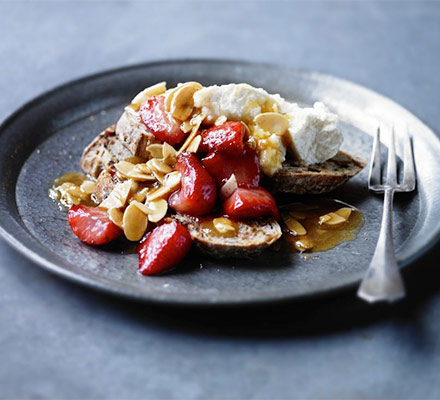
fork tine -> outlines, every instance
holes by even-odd
[[[407,125],[405,125],[404,153],[404,174],[403,181],[402,190],[409,191],[414,190],[416,181],[415,174],[414,160],[411,140],[409,134]]]
[[[369,174],[369,184],[370,188],[381,185],[381,153],[380,130],[380,125],[377,129],[376,134],[374,138],[373,147],[371,155]]]
[[[397,184],[397,168],[396,163],[395,142],[395,138],[394,125],[391,129],[391,134],[390,141],[388,145],[388,151],[387,168],[386,185],[394,188]]]

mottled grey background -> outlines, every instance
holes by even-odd
[[[249,398],[262,399],[285,398],[440,398],[440,296],[439,245],[406,273],[409,295],[405,301],[393,306],[365,306],[350,293],[337,298],[272,308],[207,312],[154,308],[115,299],[82,288],[51,275],[32,264],[0,240],[0,398]],[[148,3],[132,2],[0,2],[0,121],[29,99],[63,82],[104,69],[140,62],[169,58],[190,57],[236,58],[273,62],[330,73],[365,85],[390,97],[411,110],[436,131],[440,133],[440,2],[208,2],[177,1]]]

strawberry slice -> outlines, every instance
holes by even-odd
[[[172,194],[168,200],[169,206],[179,213],[195,216],[200,216],[210,212],[215,204],[217,192],[214,180],[206,169],[194,153],[181,153],[178,158],[174,168],[182,174],[180,189]]]
[[[232,218],[237,220],[248,219],[252,219],[265,216],[271,216],[278,220],[279,214],[275,200],[271,194],[261,187],[253,188],[238,187],[235,191],[223,204],[223,211]]]
[[[122,235],[123,231],[110,220],[106,211],[97,207],[92,207],[81,205],[72,205],[68,212],[68,221],[72,231],[81,241],[91,245],[100,245],[109,243]]]
[[[242,154],[244,147],[244,142],[243,142],[245,130],[244,125],[239,122],[229,121],[219,126],[215,126],[207,130],[202,133],[202,140],[199,147],[199,151],[205,152],[222,151],[229,154],[237,155]]]
[[[165,100],[163,96],[157,97],[158,96],[153,96],[141,105],[139,113],[142,121],[149,131],[159,140],[163,142],[166,142],[171,145],[175,145],[182,142],[185,139],[186,135],[180,128],[180,123],[169,113],[165,109]]]
[[[238,156],[225,153],[226,152],[214,152],[207,155],[202,161],[203,164],[214,178],[218,186],[221,187],[229,178],[233,173],[236,176],[238,186],[245,185],[255,187],[259,185],[261,175],[257,153],[250,147],[246,145],[242,154]]]
[[[191,246],[192,239],[187,229],[175,221],[160,225],[148,234],[138,247],[137,251],[139,259],[139,272],[145,275],[153,275],[164,271],[170,268],[182,260],[189,250]]]

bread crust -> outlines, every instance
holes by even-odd
[[[348,180],[356,175],[366,166],[366,162],[361,158],[352,156],[340,150],[335,157],[320,164],[306,165],[293,161],[288,161],[284,162],[281,169],[275,173],[271,179],[273,193],[279,193],[310,194],[321,194],[330,192],[343,184]]]
[[[84,150],[80,162],[81,167],[85,173],[92,177],[97,178],[101,172],[111,167],[115,163],[121,160],[131,157],[132,155],[129,150],[126,149],[118,139],[115,133],[115,125],[112,125],[100,133]]]
[[[238,227],[237,235],[233,237],[215,237],[204,231],[201,227],[197,219],[184,215],[177,214],[172,217],[179,222],[186,226],[193,240],[202,252],[216,258],[227,258],[231,257],[238,258],[252,258],[259,254],[266,248],[270,246],[278,240],[282,234],[281,227],[274,218],[261,218],[256,220],[242,221],[237,221]]]

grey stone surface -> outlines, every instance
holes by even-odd
[[[271,308],[209,312],[155,308],[114,299],[79,287],[53,276],[33,265],[0,241],[0,398],[325,398],[440,398],[439,370],[440,366],[440,273],[437,267],[440,254],[438,246],[406,273],[409,295],[404,302],[391,306],[365,306],[351,293],[333,299]],[[388,96],[410,109],[436,131],[440,132],[439,96],[440,88],[440,4],[436,2],[218,2],[176,2],[147,3],[131,2],[40,2],[0,3],[0,120],[34,96],[65,81],[104,69],[137,62],[178,57],[213,57],[268,61],[327,72],[363,84]]]

